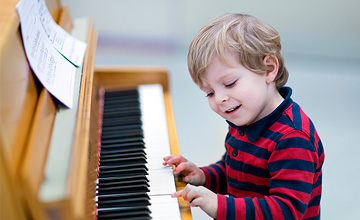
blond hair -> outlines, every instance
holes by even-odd
[[[269,55],[275,56],[279,62],[279,68],[278,73],[275,79],[275,84],[277,89],[286,84],[288,77],[288,72],[284,64],[284,58],[280,52],[281,48],[280,37],[277,31],[269,25],[250,15],[244,14],[225,14],[212,21],[202,28],[191,43],[189,48],[188,59],[188,66],[190,74],[194,82],[199,86],[204,83],[204,73],[215,55],[223,62],[227,65],[226,58],[226,54],[230,53],[234,55],[240,64],[252,71],[259,74],[266,74],[267,67],[263,62],[264,58]]]

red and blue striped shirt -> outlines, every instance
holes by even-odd
[[[324,160],[323,146],[312,122],[295,102],[290,98],[292,91],[290,87],[282,87],[279,91],[285,100],[271,114],[248,126],[237,126],[229,122],[229,130],[225,143],[226,152],[219,162],[202,168],[206,176],[206,187],[217,193],[218,201],[217,220],[227,219],[272,219],[276,220],[289,219],[320,219],[320,203],[322,188],[322,167]]]

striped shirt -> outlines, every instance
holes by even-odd
[[[200,168],[206,173],[206,187],[217,193],[218,202],[217,220],[228,219],[272,219],[276,220],[289,219],[320,219],[320,203],[322,183],[322,167],[324,160],[323,146],[312,122],[295,102],[290,98],[292,91],[290,87],[282,87],[279,91],[284,100],[271,114],[248,126],[237,126],[229,122],[229,129],[225,143],[226,152],[220,161],[209,166]]]

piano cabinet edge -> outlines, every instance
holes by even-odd
[[[96,66],[95,69],[95,73],[97,76],[101,87],[108,91],[113,90],[125,89],[136,88],[136,86],[143,84],[152,84],[157,83],[163,86],[164,91],[168,91],[169,87],[168,82],[168,74],[166,69],[161,67],[150,67],[112,66]]]
[[[69,182],[70,186],[67,192],[70,199],[72,211],[75,219],[94,219],[95,199],[94,201],[96,184],[95,186],[94,172],[91,165],[94,163],[95,156],[92,156],[97,154],[97,141],[94,146],[92,130],[99,128],[92,128],[91,119],[91,115],[93,111],[92,107],[94,102],[93,97],[94,91],[93,87],[94,75],[94,66],[97,36],[97,32],[93,27],[92,19],[88,18],[88,28],[86,40],[88,46],[85,56],[83,67],[83,76],[81,80],[81,86],[79,102],[79,106],[74,141],[74,147],[72,158],[72,168],[69,175]]]

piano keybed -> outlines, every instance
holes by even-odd
[[[163,167],[161,158],[170,154],[170,150],[166,122],[162,89],[161,85],[139,86],[138,90],[129,90],[106,92],[104,96],[101,143],[99,160],[96,203],[97,209],[96,214],[98,219],[161,219],[181,219],[178,200],[169,196],[176,191],[174,178],[172,174],[172,167]]]

